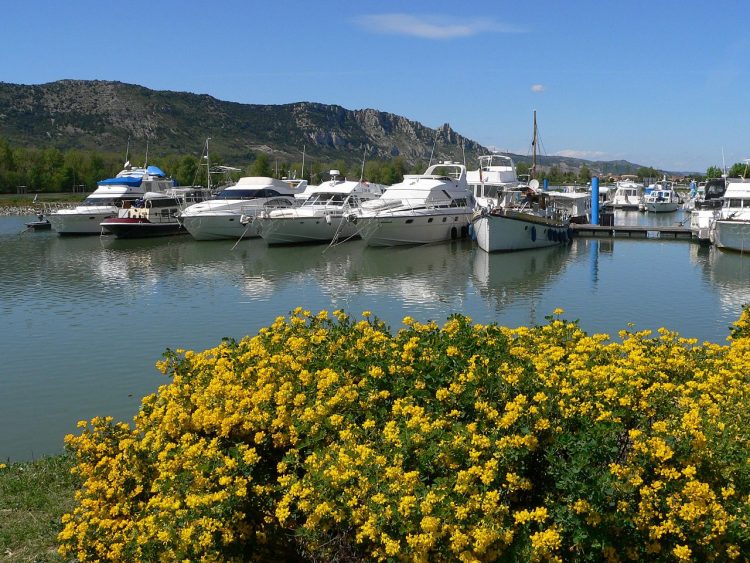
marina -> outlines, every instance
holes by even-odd
[[[485,253],[469,238],[418,246],[376,248],[356,239],[340,244],[270,246],[261,239],[198,241],[189,236],[125,239],[110,237],[60,237],[52,231],[27,232],[24,225],[35,216],[0,217],[0,308],[4,328],[0,354],[4,360],[0,388],[0,459],[25,460],[62,451],[64,434],[75,432],[77,421],[103,415],[130,422],[143,397],[168,382],[153,366],[167,348],[201,350],[217,345],[224,337],[239,339],[252,334],[298,306],[314,311],[342,309],[355,318],[369,310],[397,330],[405,316],[444,323],[456,311],[471,316],[475,322],[516,326],[541,324],[558,307],[590,333],[606,333],[616,339],[619,331],[667,328],[699,341],[724,342],[744,303],[750,303],[750,256],[682,240],[575,236],[570,244],[510,253]],[[656,214],[617,210],[613,223],[649,230],[667,228],[684,219],[683,212]]]

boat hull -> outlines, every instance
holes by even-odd
[[[731,250],[741,252],[745,252],[750,251],[750,221],[740,220],[716,220],[712,234],[714,244],[719,248],[726,250]]]
[[[253,222],[246,224],[241,223],[242,213],[225,213],[209,214],[203,213],[190,216],[181,216],[180,221],[185,228],[195,240],[214,240],[248,238],[260,236],[257,223]]]
[[[522,213],[508,213],[500,214],[484,213],[474,218],[473,225],[478,245],[485,252],[506,252],[547,247],[565,244],[571,239],[569,228],[567,224],[556,221],[547,220],[541,217],[529,216]]]
[[[100,235],[102,230],[100,223],[108,219],[117,217],[117,210],[114,208],[108,208],[105,210],[93,210],[84,212],[64,209],[47,215],[54,231],[63,236],[92,235]]]
[[[179,222],[167,222],[155,223],[142,218],[115,218],[106,220],[101,223],[101,229],[103,233],[110,233],[114,235],[118,238],[144,238],[184,234],[188,234],[187,230],[183,228]]]
[[[673,212],[678,209],[680,204],[676,202],[669,202],[651,203],[647,202],[645,205],[645,209],[647,212],[660,213]]]
[[[356,217],[360,234],[368,246],[394,246],[427,244],[447,241],[467,236],[471,217],[471,213],[453,213],[426,215],[402,215],[390,214],[369,217],[365,216]]]
[[[300,216],[266,218],[256,219],[259,233],[266,243],[272,245],[320,243],[331,241],[335,238],[342,241],[359,235],[355,225],[345,220],[342,214],[310,217]]]

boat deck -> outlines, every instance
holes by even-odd
[[[576,224],[571,224],[570,226],[575,237],[613,238],[678,239],[692,240],[693,236],[690,228],[685,226],[632,226],[610,225]]]

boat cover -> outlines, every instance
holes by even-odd
[[[149,165],[148,167],[147,165],[147,172],[151,175],[166,177],[166,173],[162,171],[159,167],[153,165]]]
[[[142,181],[142,177],[132,177],[126,176],[124,177],[110,178],[97,182],[98,185],[124,185],[128,186],[137,187],[141,185]]]

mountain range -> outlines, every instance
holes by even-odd
[[[0,82],[0,136],[14,146],[38,148],[83,149],[123,153],[126,146],[137,147],[156,156],[170,154],[200,154],[206,138],[211,138],[211,152],[220,155],[226,164],[245,166],[261,152],[281,161],[300,162],[303,151],[312,160],[359,162],[363,159],[385,159],[399,156],[410,166],[420,162],[426,164],[430,159],[475,162],[478,155],[489,153],[489,149],[453,130],[449,124],[433,129],[401,116],[372,109],[349,110],[340,106],[309,102],[274,105],[244,104],[219,100],[211,96],[183,92],[159,91],[120,82],[92,80],[62,80],[41,85],[20,85]],[[555,165],[563,171],[576,171],[585,165],[596,175],[634,173],[641,166],[625,161],[598,161],[542,155],[541,166],[547,167]],[[530,162],[530,155],[510,155],[518,162]]]

